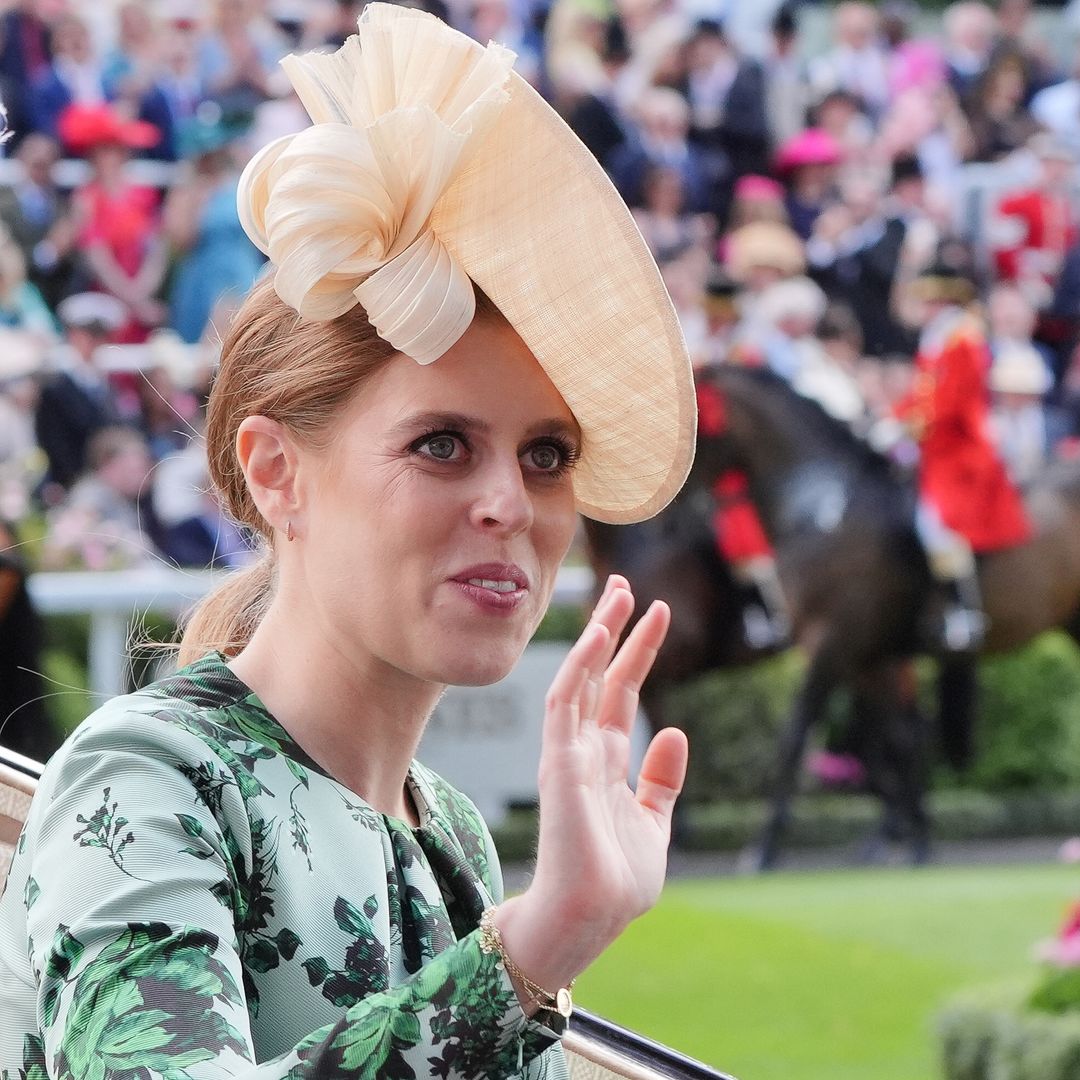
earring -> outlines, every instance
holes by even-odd
[[[292,525],[291,520],[287,521],[286,535],[287,541],[291,542],[295,539]]]

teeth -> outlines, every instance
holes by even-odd
[[[507,593],[516,591],[518,587],[515,582],[507,580],[496,580],[475,578],[469,580],[468,584],[501,593]]]

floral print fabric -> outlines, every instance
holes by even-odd
[[[219,1080],[226,1076],[257,1080],[523,1077],[529,1080],[565,1080],[565,1065],[553,1031],[525,1017],[499,957],[481,951],[477,926],[482,907],[501,898],[499,869],[489,835],[472,803],[416,762],[408,780],[422,822],[417,829],[379,813],[318,768],[215,653],[136,695],[115,699],[94,714],[50,761],[24,830],[0,906],[0,1080]]]

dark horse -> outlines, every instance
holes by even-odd
[[[588,525],[597,573],[624,572],[645,601],[661,595],[673,604],[673,629],[642,698],[651,723],[661,723],[665,689],[682,678],[755,658],[739,641],[738,593],[713,544],[706,509],[714,479],[734,466],[747,472],[752,498],[773,544],[798,643],[808,662],[781,745],[775,795],[754,862],[763,869],[775,864],[809,732],[840,688],[850,691],[853,726],[870,785],[883,800],[882,839],[909,837],[915,861],[926,859],[929,847],[925,797],[926,729],[915,705],[909,658],[930,650],[931,627],[942,602],[914,528],[915,495],[912,485],[843,426],[768,372],[731,366],[708,370],[698,383],[717,392],[725,419],[720,433],[699,435],[697,459],[685,490],[657,522],[641,526],[652,534],[627,540],[613,526]],[[999,652],[1019,646],[1043,630],[1060,625],[1080,641],[1080,465],[1051,468],[1026,499],[1036,535],[1028,545],[982,558],[979,575],[990,626],[985,649]],[[975,659],[951,657],[941,665],[941,728],[946,756],[960,766],[970,753]]]

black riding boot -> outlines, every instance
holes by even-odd
[[[775,569],[768,571],[759,570],[753,574],[753,580],[744,583],[747,598],[744,603],[742,615],[744,640],[754,650],[776,649],[791,643],[791,619]]]
[[[956,653],[969,653],[977,651],[983,642],[986,631],[986,617],[982,609],[981,596],[976,576],[972,574],[942,581],[946,594],[942,625],[941,642],[946,651]]]

